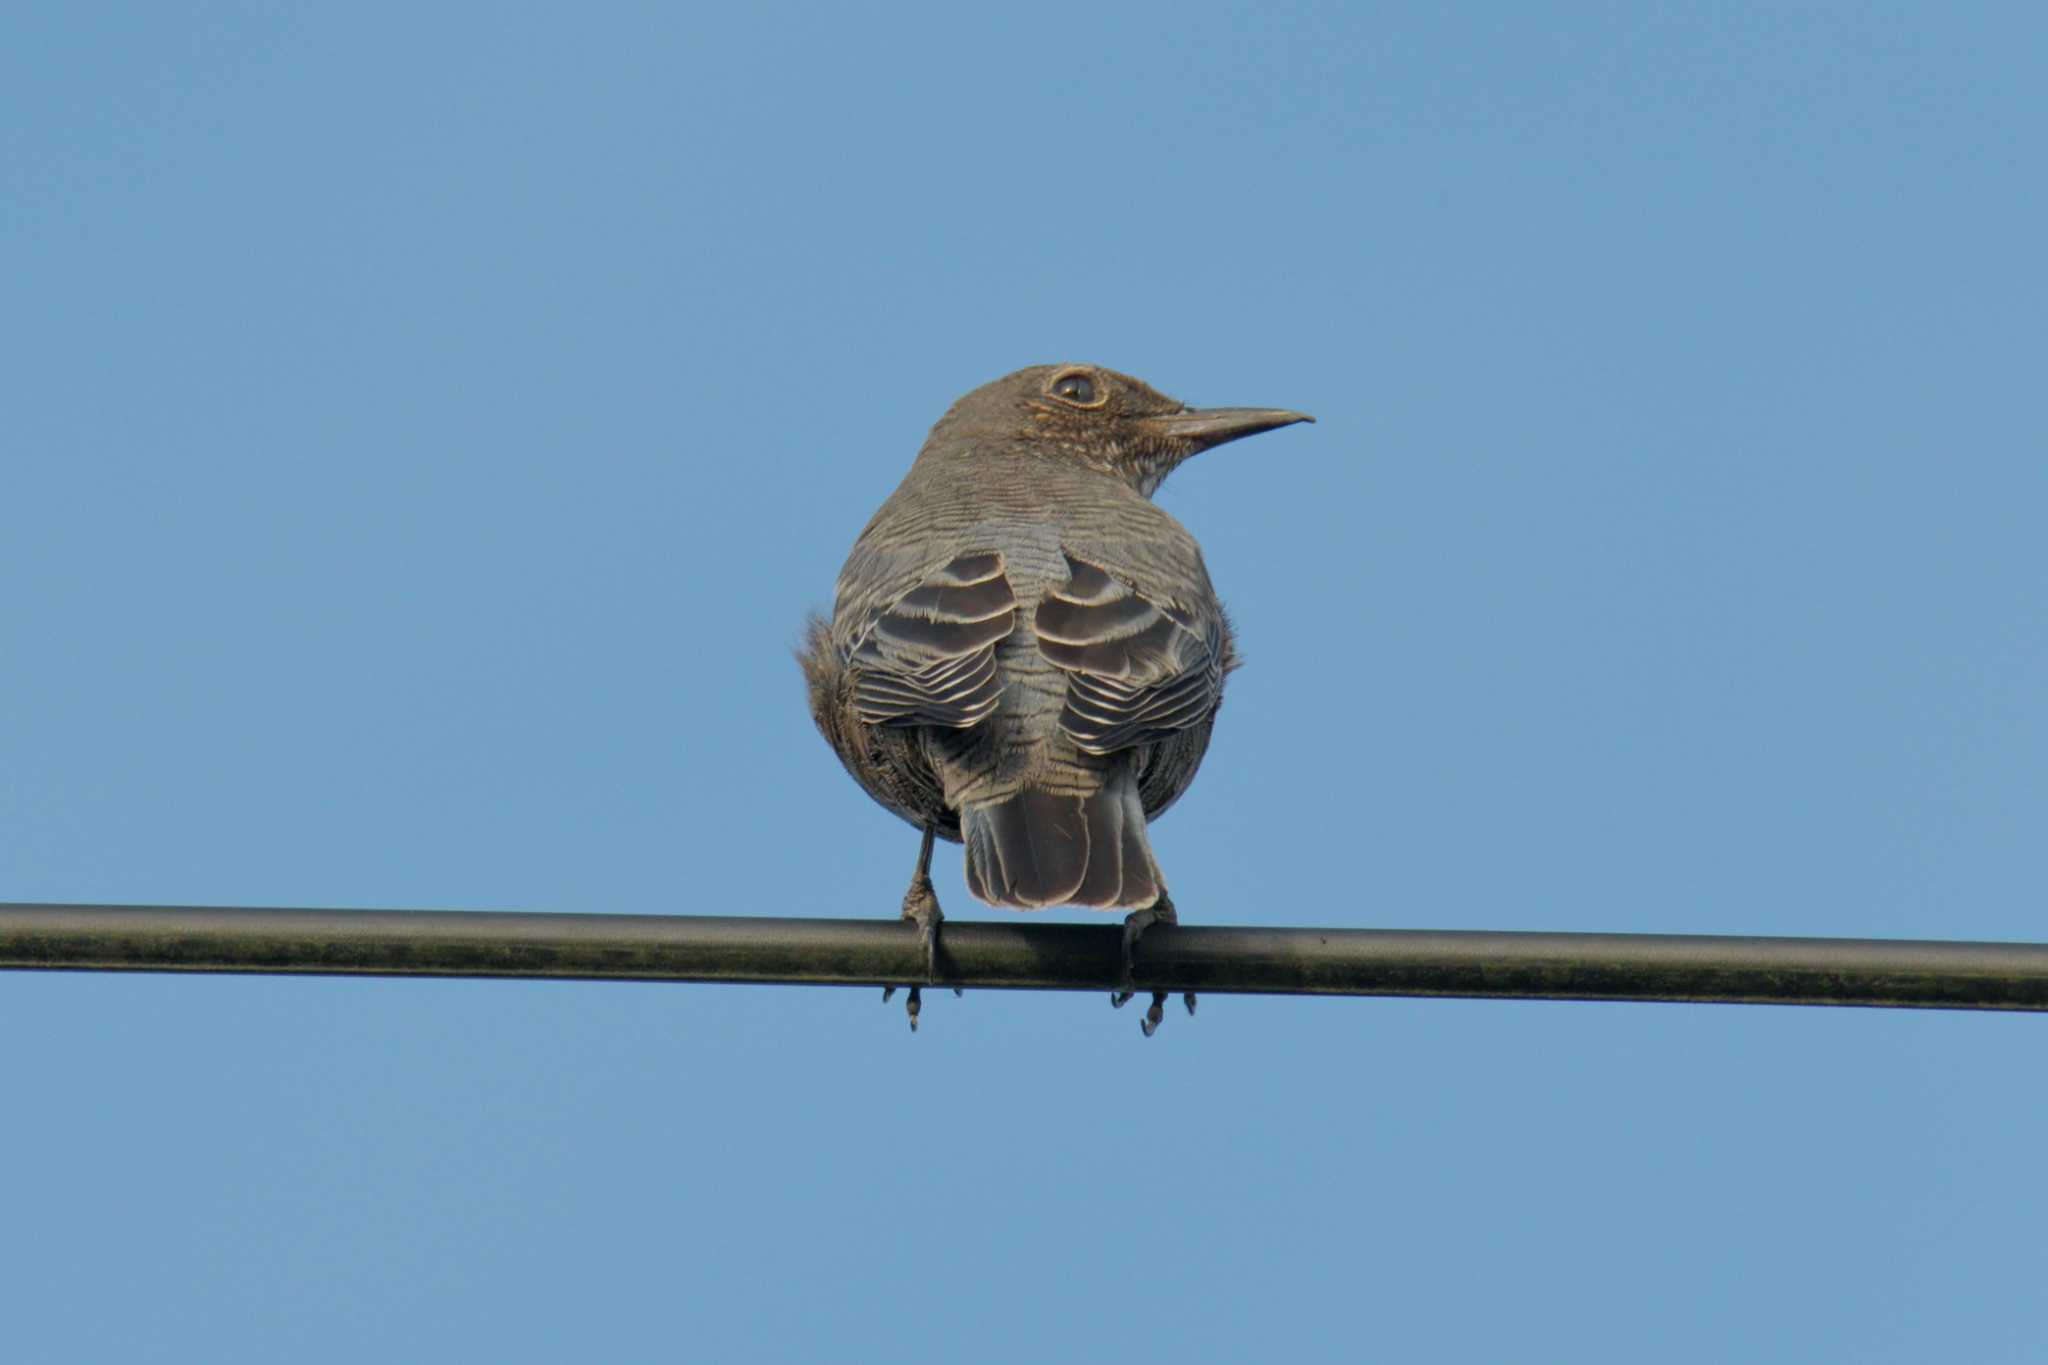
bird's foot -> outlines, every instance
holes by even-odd
[[[1145,1037],[1151,1037],[1163,1020],[1164,1005],[1169,993],[1164,991],[1152,991],[1152,1003],[1141,1020],[1141,1029]],[[1112,994],[1111,1003],[1114,1008],[1121,1008],[1134,997],[1134,992],[1125,991]],[[1197,1006],[1197,995],[1193,992],[1185,992],[1182,998],[1188,1013],[1194,1016]]]
[[[921,984],[935,984],[938,976],[938,931],[943,917],[930,877],[920,870],[913,878],[903,902],[902,918],[918,926],[918,940],[924,955],[924,983],[908,985],[906,1007],[910,1030],[916,1032],[921,1008]],[[886,1004],[898,988],[892,985],[884,988],[883,999]],[[953,992],[958,996],[963,992],[956,987]]]
[[[1110,996],[1112,1007],[1120,1009],[1134,997],[1133,968],[1135,946],[1146,930],[1156,925],[1172,925],[1177,923],[1177,913],[1170,899],[1163,892],[1154,905],[1132,913],[1125,920],[1121,956],[1121,988]],[[1141,1029],[1145,1037],[1151,1037],[1163,1020],[1164,1004],[1169,992],[1153,990],[1151,1004],[1141,1021]],[[1185,992],[1182,999],[1190,1016],[1196,1012],[1197,998],[1195,992]]]
[[[924,954],[925,984],[935,983],[938,975],[938,949],[939,927],[944,919],[933,885],[928,876],[921,872],[914,876],[903,902],[901,918],[917,925],[919,933],[918,940]]]
[[[910,1031],[917,1032],[922,1003],[921,998],[921,988],[917,985],[910,985],[907,989],[906,1010]],[[891,1000],[898,987],[893,984],[883,988],[883,1000],[885,1004]]]

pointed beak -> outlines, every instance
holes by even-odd
[[[1299,423],[1315,421],[1312,416],[1292,410],[1252,408],[1195,409],[1141,419],[1142,425],[1169,441],[1186,443],[1196,452],[1248,436]]]

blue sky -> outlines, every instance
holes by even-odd
[[[1195,403],[1297,406],[1320,423],[1202,456],[1160,495],[1202,541],[1246,655],[1200,781],[1153,833],[1186,920],[1215,923],[2042,939],[2048,852],[2048,594],[2043,15],[2034,5],[1540,6],[15,7],[0,26],[0,900],[857,916],[894,914],[917,839],[859,793],[809,726],[790,649],[857,531],[955,395],[1025,363],[1096,360]],[[0,980],[10,1076],[0,1268],[15,1359],[225,1360],[1044,1357],[2033,1361],[2042,1358],[2043,1024],[2031,1017],[1710,1007],[1220,998],[1149,1040],[1096,995],[939,995],[915,1038],[873,992],[734,987],[16,975]],[[949,846],[937,889],[955,917],[1004,914],[972,905]]]

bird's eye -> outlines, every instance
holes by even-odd
[[[1070,372],[1059,376],[1051,384],[1051,392],[1056,396],[1078,406],[1094,406],[1098,400],[1098,390],[1094,381],[1088,374],[1080,372]]]

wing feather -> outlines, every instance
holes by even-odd
[[[1067,693],[1060,728],[1085,752],[1104,754],[1158,740],[1207,722],[1220,702],[1225,654],[1221,616],[1145,597],[1103,567],[1065,553],[1069,581],[1043,596],[1033,619],[1041,653],[1069,676]]]
[[[847,653],[855,709],[863,722],[874,725],[967,728],[985,721],[995,710],[1001,694],[993,647],[1015,628],[1016,602],[999,552],[963,554],[932,571],[927,578],[877,615]]]

